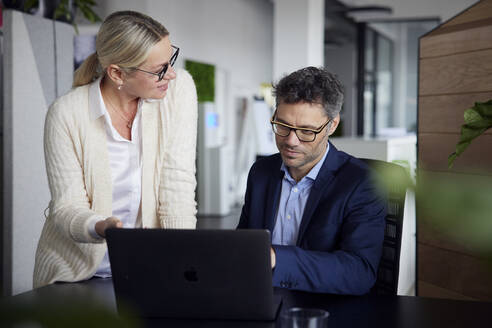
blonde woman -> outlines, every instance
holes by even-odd
[[[114,13],[103,22],[96,39],[96,52],[89,57],[75,73],[72,90],[55,101],[49,109],[45,123],[45,159],[51,195],[48,214],[37,249],[34,276],[34,288],[58,281],[73,282],[96,277],[110,277],[111,273],[104,236],[108,227],[196,228],[195,170],[197,112],[196,90],[191,76],[185,70],[174,70],[173,65],[179,53],[179,48],[172,44],[167,29],[152,18],[137,12],[123,11]]]

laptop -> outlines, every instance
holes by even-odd
[[[263,320],[274,320],[281,302],[280,297],[273,297],[272,274],[270,260],[270,235],[268,230],[175,230],[153,229],[107,229],[106,236],[118,310],[132,308],[145,317],[156,317],[200,319]]]

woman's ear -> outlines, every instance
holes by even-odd
[[[112,64],[106,68],[106,75],[117,85],[122,85],[123,83],[123,76],[124,72],[116,65]]]

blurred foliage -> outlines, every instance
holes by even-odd
[[[474,106],[464,111],[464,121],[466,123],[462,125],[460,139],[456,146],[456,150],[448,156],[448,168],[452,167],[457,157],[460,156],[473,140],[482,134],[487,130],[492,127],[492,100],[482,103],[477,101]]]
[[[419,218],[424,220],[435,228],[441,233],[450,237],[456,242],[477,253],[492,258],[492,177],[475,175],[468,175],[425,173],[420,172],[416,190]]]
[[[198,62],[189,60],[185,60],[185,66],[186,70],[191,74],[195,83],[197,92],[198,102],[213,102],[215,99],[215,66],[213,65]]]
[[[429,225],[441,235],[447,236],[450,240],[463,246],[476,254],[492,259],[492,176],[446,173],[440,173],[425,171],[417,171],[416,183],[406,174],[401,174],[401,170],[377,170],[381,173],[378,176],[379,184],[387,190],[404,190],[409,189],[415,192],[416,197],[418,221]]]
[[[373,170],[373,177],[378,189],[382,196],[387,197],[392,197],[403,198],[407,189],[414,189],[415,186],[409,173],[409,166],[407,161],[401,161],[403,165],[395,162],[391,163],[383,161],[374,161],[370,160],[369,165]]]
[[[95,23],[101,21],[101,19],[92,9],[93,6],[97,6],[97,4],[95,0],[74,0],[74,5],[81,10],[82,13],[85,18],[89,21],[93,23]],[[62,3],[67,3],[67,0],[62,0]],[[56,18],[56,11],[55,13],[55,20]]]
[[[100,22],[101,18],[95,13],[92,7],[97,6],[96,0],[73,0],[71,7],[69,4],[69,0],[59,0],[53,3],[57,5],[53,12],[53,16],[47,18],[51,18],[55,20],[59,20],[67,22],[72,23],[73,27],[78,35],[78,30],[77,26],[74,21],[74,17],[75,11],[72,6],[79,9],[82,13],[85,18],[92,23]],[[34,10],[39,7],[39,0],[26,0],[24,4],[24,12],[30,13]],[[51,0],[46,0],[47,2]]]
[[[107,307],[92,300],[83,300],[72,298],[66,298],[47,302],[28,302],[25,304],[21,302],[13,303],[7,303],[5,298],[0,305],[0,327],[36,327],[85,328],[90,327],[123,328],[142,327],[141,323],[137,317],[130,311],[119,312],[119,314]]]

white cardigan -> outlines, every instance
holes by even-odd
[[[104,117],[92,118],[88,106],[88,92],[90,84],[73,89],[50,105],[45,121],[44,142],[46,167],[51,194],[49,211],[37,248],[34,273],[34,288],[58,281],[72,282],[88,279],[93,276],[107,249],[105,241],[93,238],[88,232],[88,223],[95,215],[112,216],[112,189]],[[195,190],[196,184],[195,169],[197,123],[197,102],[195,86],[189,73],[178,69],[176,79],[170,82],[167,94],[162,101],[144,101],[142,107],[142,191],[141,208],[142,226],[152,228],[196,228],[196,213]]]

